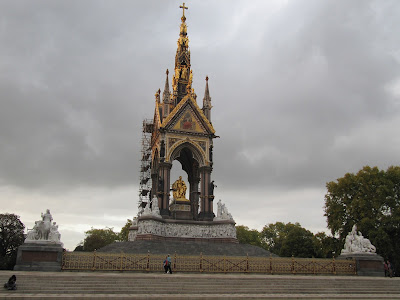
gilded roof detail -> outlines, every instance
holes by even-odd
[[[180,101],[170,114],[165,118],[160,127],[164,128],[171,123],[171,120],[179,115],[180,112],[182,111],[185,104],[191,104],[195,111],[198,115],[206,130],[215,135],[215,131],[212,125],[208,120],[204,114],[202,110],[192,98],[189,94]]]

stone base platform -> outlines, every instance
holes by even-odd
[[[14,270],[19,271],[61,271],[62,258],[63,248],[60,244],[48,243],[25,243],[18,248],[17,257],[17,261]]]
[[[238,240],[234,238],[190,238],[170,237],[166,237],[149,234],[143,234],[136,237],[135,241],[143,240],[162,241],[170,242],[172,241],[193,242],[198,242],[203,243],[201,242],[218,243],[238,243]]]
[[[357,271],[357,275],[364,276],[371,276],[384,277],[385,273],[384,272],[384,267],[383,265],[384,261],[382,257],[376,254],[351,253],[347,254],[343,254],[336,259],[355,259],[357,265],[356,267]]]
[[[128,239],[129,241],[144,240],[169,240],[192,241],[223,242],[221,243],[237,243],[236,234],[235,222],[231,220],[203,221],[186,220],[164,219],[159,216],[153,215],[142,215],[130,229]]]
[[[205,240],[195,241],[185,241],[165,240],[161,241],[153,240],[135,240],[137,241],[119,242],[115,242],[100,249],[96,252],[125,253],[138,253],[165,254],[173,255],[176,253],[179,255],[199,255],[201,254],[211,256],[244,256],[248,255],[254,257],[262,257],[277,256],[264,249],[247,244],[210,242]]]

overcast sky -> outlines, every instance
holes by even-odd
[[[217,185],[215,196],[224,202],[238,224],[260,230],[264,225],[277,222],[297,222],[314,233],[327,230],[323,209],[326,183],[368,165],[385,169],[391,165],[399,165],[400,143],[400,4],[399,0],[387,1],[310,0],[304,1],[188,1],[187,19],[194,87],[201,107],[207,74],[212,101],[212,123],[219,138],[214,141],[214,169],[212,175]],[[153,117],[155,91],[164,87],[166,69],[173,70],[182,12],[179,1],[139,1],[125,0],[103,1],[1,0],[0,7],[0,191],[1,212],[16,213],[29,229],[48,207],[59,227],[65,246],[72,251],[84,237],[84,231],[94,228],[112,227],[117,231],[137,213],[141,127],[142,119]],[[172,174],[178,174],[181,167],[176,160]]]

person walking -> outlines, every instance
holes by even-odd
[[[168,254],[165,259],[164,262],[164,267],[165,273],[169,273],[172,274],[171,263],[171,259],[169,254]]]
[[[393,271],[392,266],[389,260],[387,260],[387,266],[389,274],[389,276],[391,279],[393,275]]]
[[[384,267],[385,277],[388,277],[389,273],[388,268],[388,266],[386,262],[384,262]]]

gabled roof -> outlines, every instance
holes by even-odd
[[[169,115],[165,118],[160,127],[161,128],[178,130],[183,131],[189,131],[200,132],[206,134],[215,134],[215,131],[212,125],[206,117],[203,112],[199,107],[194,99],[189,95],[187,95],[180,101]],[[190,124],[189,125],[188,118],[195,118],[194,123]],[[196,126],[196,121],[200,123]]]

